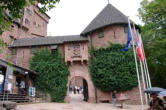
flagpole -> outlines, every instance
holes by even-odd
[[[145,56],[145,59],[143,63],[144,63],[146,72],[147,72],[147,74],[149,85],[150,89],[152,86],[151,85],[151,81],[148,68],[146,58]],[[143,42],[141,36],[140,34],[140,37],[142,42],[143,50],[144,50]],[[144,54],[145,54],[145,53],[144,52]]]
[[[147,87],[148,88],[150,88],[149,80],[146,69],[144,61],[143,62],[143,67],[145,72],[145,76]]]
[[[140,65],[142,74],[142,78],[143,82],[144,90],[146,89],[145,82],[144,74],[143,69],[142,62],[140,60]],[[145,94],[145,98],[146,104],[148,104],[148,100],[146,92]]]
[[[145,59],[145,65],[146,67],[149,80],[150,88],[152,87],[151,82],[151,81],[148,68],[146,58]]]
[[[134,41],[132,35],[133,35],[132,32],[129,18],[128,17],[128,22],[130,27],[129,27],[131,31],[132,42],[133,46],[132,44],[133,48],[134,57],[135,59],[136,69],[138,82],[140,95],[141,103],[142,110],[144,110],[144,108],[142,96],[142,92],[140,83],[140,79],[139,74],[137,61],[135,48],[134,45]],[[134,27],[134,29],[135,34],[136,32]]]
[[[149,79],[147,74],[148,74],[145,67],[145,62],[144,61],[146,60],[143,61],[144,69],[146,72],[145,71],[145,76],[146,80],[147,88],[151,88],[149,81],[151,79]],[[150,94],[146,95],[148,96],[148,100],[150,101]]]
[[[144,63],[145,59],[145,52],[144,54],[144,58],[142,58],[142,63],[143,61],[142,65],[143,63],[143,68],[145,79],[146,80],[144,80],[146,84],[146,88],[150,88],[150,81],[149,83],[150,80],[148,76],[146,67],[145,66],[145,61]],[[137,29],[137,33],[134,25],[133,23],[133,25],[135,32],[135,36],[137,36],[136,39],[136,41],[138,36],[140,38],[138,38],[142,45],[141,48],[143,49],[139,52],[141,52],[141,55],[143,55],[144,48],[143,47],[142,40],[140,34],[139,36],[136,34],[139,34]]]
[[[144,53],[144,58],[142,62],[143,62],[142,65],[143,63],[143,67],[145,74],[144,72],[145,76],[145,81],[146,79],[145,84],[146,82],[146,88],[151,88],[151,83],[149,75],[148,66],[147,68],[147,63],[145,62],[146,60],[145,52],[144,51],[143,42],[141,36],[138,31],[137,29],[137,34],[139,34],[139,38],[142,45],[141,47],[142,49],[141,54],[143,55]],[[150,99],[150,95],[148,93],[148,99]]]

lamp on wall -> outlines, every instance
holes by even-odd
[[[26,75],[29,73],[26,71],[25,74]]]
[[[25,87],[25,92],[27,96],[29,93],[29,82],[28,84],[29,80],[29,76],[27,71],[25,71],[25,76],[26,80]]]

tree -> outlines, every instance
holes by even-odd
[[[37,72],[36,81],[37,90],[41,91],[42,92],[50,94],[51,98],[53,102],[64,102],[64,99],[66,95],[67,90],[67,86],[68,78],[69,73],[67,65],[65,63],[64,59],[58,51],[53,54],[48,50],[46,49],[45,49],[35,52],[34,56],[33,56],[31,61],[30,62],[30,69],[31,69]]]
[[[132,89],[132,88],[137,86],[137,77],[135,63],[132,49],[127,52],[124,52],[122,49],[126,47],[119,44],[111,44],[109,48],[104,48],[98,49],[96,50],[92,48],[91,52],[90,63],[90,72],[91,78],[93,82],[96,87],[103,91],[107,91],[108,92],[116,90],[119,91],[124,91]]]
[[[151,29],[149,30],[153,31],[153,37],[157,36],[158,37],[164,37],[162,36],[166,34],[166,0],[153,0],[150,2],[147,1],[149,0],[143,0],[141,4],[141,8],[139,8],[139,13],[142,20],[145,24],[146,28]]]
[[[166,52],[166,30],[166,0],[153,0],[149,2],[147,1],[149,0],[143,0],[141,4],[141,8],[139,9],[139,13],[140,17],[145,24],[141,28],[142,32],[141,33],[143,37],[145,51],[147,59],[149,69],[152,82],[152,86],[157,86],[161,87],[166,88],[166,72],[165,74],[166,68],[166,58],[165,60]]]
[[[40,10],[41,12],[45,12],[53,8],[54,6],[55,8],[55,4],[61,0],[0,0],[0,36],[6,29],[7,31],[10,27],[10,23],[11,24],[13,20],[20,19],[22,15],[23,9],[23,8],[27,6],[35,3],[38,2],[40,6]],[[10,20],[5,14],[5,12],[7,9],[8,11],[11,16]]]

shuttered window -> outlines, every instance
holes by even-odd
[[[104,34],[103,29],[99,29],[101,30],[98,30],[98,37],[100,38],[104,37]]]

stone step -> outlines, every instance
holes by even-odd
[[[0,94],[0,101],[11,101],[19,103],[31,102],[30,101],[29,97],[28,99],[26,95],[18,94],[5,94],[5,96],[2,95],[4,94]]]

